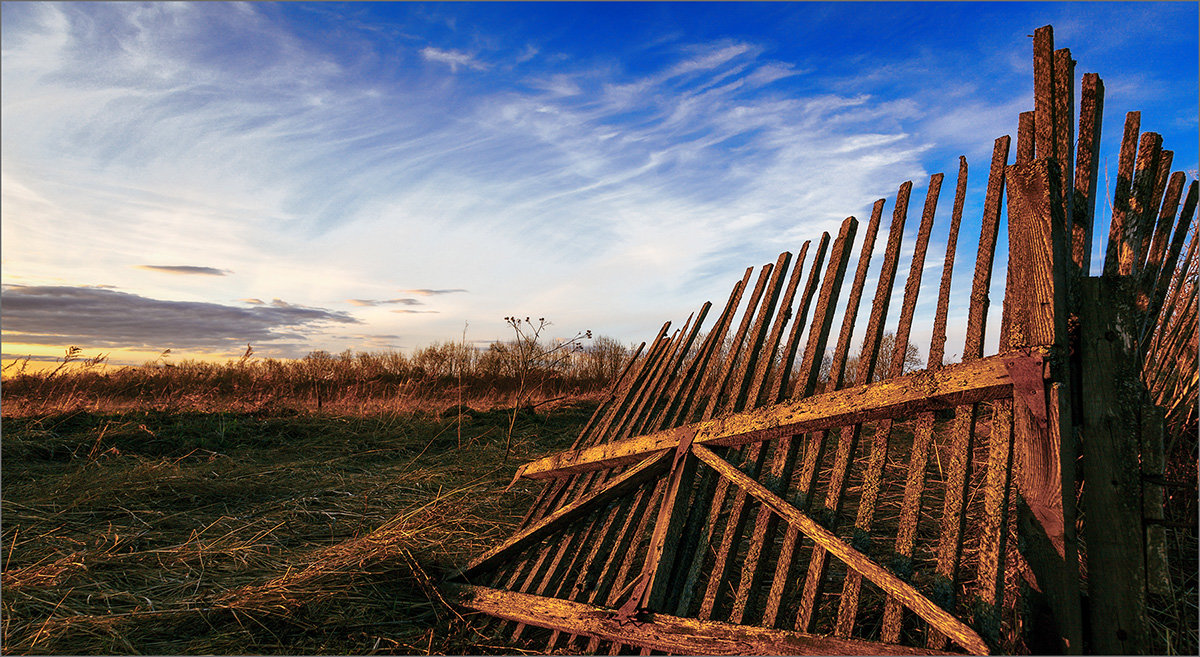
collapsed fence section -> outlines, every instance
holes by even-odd
[[[1077,140],[1074,128],[1074,63],[1066,49],[1055,50],[1048,26],[1034,37],[1035,111],[1022,114],[1013,164],[1008,136],[995,140],[974,265],[962,363],[943,364],[951,280],[966,191],[967,163],[960,159],[926,370],[908,375],[905,362],[944,175],[929,178],[898,314],[890,320],[913,183],[900,185],[894,200],[868,320],[860,335],[854,331],[888,200],[876,201],[866,226],[849,216],[838,231],[743,276],[704,338],[699,329],[712,308],[707,303],[674,334],[666,323],[643,357],[625,371],[570,450],[524,465],[517,476],[548,481],[514,537],[468,564],[447,586],[462,605],[494,616],[495,631],[545,650],[700,654],[1004,652],[1145,652],[1146,575],[1162,568],[1153,521],[1163,422],[1141,380],[1160,381],[1162,366],[1147,369],[1146,345],[1175,354],[1196,321],[1163,319],[1164,308],[1194,308],[1195,286],[1176,273],[1184,239],[1192,228],[1197,186],[1194,180],[1182,205],[1183,174],[1167,176],[1170,160],[1153,132],[1137,137],[1136,114],[1128,120],[1103,276],[1089,277],[1103,83],[1092,73],[1083,78]],[[996,242],[1006,214],[1009,248],[997,355],[984,355]],[[879,358],[886,327],[895,326],[890,361]],[[862,345],[851,377],[847,376],[853,345]],[[822,361],[832,342],[831,361],[822,377]],[[1196,257],[1194,238],[1182,270]],[[831,334],[840,307],[839,335]]]

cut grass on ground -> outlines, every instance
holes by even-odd
[[[569,446],[595,406],[588,403],[569,403],[520,415],[513,436],[513,454],[504,461],[508,412],[459,413],[356,416],[287,412],[267,414],[140,411],[106,414],[82,412],[3,419],[3,644],[5,653],[111,654],[276,653],[463,653],[512,652],[476,631],[440,599],[434,585],[446,572],[511,534],[539,487],[524,481],[502,494],[519,464]]]

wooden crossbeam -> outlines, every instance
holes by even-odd
[[[850,546],[792,505],[703,446],[693,445],[693,453],[702,461],[776,513],[823,549],[900,601],[915,613],[957,643],[975,654],[988,654],[988,647],[975,631],[921,594],[916,589]]]
[[[870,421],[912,415],[924,411],[1011,396],[1012,380],[1002,360],[1003,354],[876,383],[825,393],[607,444],[563,452],[523,465],[518,476],[534,479],[555,477],[636,463],[652,453],[677,447],[680,440],[694,434],[694,444],[712,446],[737,446],[805,432]]]
[[[789,631],[686,618],[657,613],[649,613],[631,622],[619,620],[617,609],[484,587],[458,584],[443,584],[442,588],[448,599],[464,607],[525,624],[591,637],[595,640],[637,645],[647,649],[676,654],[707,655],[807,655],[933,655],[945,653],[898,645],[814,635]]]

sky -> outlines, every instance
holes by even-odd
[[[505,316],[546,318],[559,338],[588,330],[630,343],[651,339],[666,319],[678,325],[705,301],[721,304],[746,267],[762,265],[856,215],[864,226],[876,198],[888,197],[887,217],[900,182],[914,181],[907,232],[915,234],[930,173],[946,172],[917,317],[932,315],[960,154],[970,163],[970,183],[954,276],[948,357],[960,349],[992,140],[1016,133],[1017,113],[1031,109],[1033,29],[1053,24],[1056,47],[1070,47],[1078,75],[1097,71],[1106,84],[1100,182],[1114,178],[1124,113],[1140,109],[1142,130],[1158,131],[1175,154],[1173,169],[1197,176],[1198,12],[1197,3],[304,3],[2,3],[0,79],[0,263],[3,358],[54,359],[70,344],[116,363],[142,363],[170,348],[173,359],[237,357],[250,343],[258,356],[300,357],[311,351],[407,351],[439,341],[487,342],[512,337]],[[992,322],[999,312],[1007,244],[1000,240]],[[917,327],[913,338],[925,354],[929,329]],[[1098,208],[1097,235],[1106,235],[1107,209]]]

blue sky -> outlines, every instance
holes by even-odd
[[[628,341],[648,340],[665,319],[680,322],[705,300],[720,302],[746,266],[763,264],[854,215],[866,222],[873,201],[914,180],[909,226],[914,233],[929,174],[947,173],[938,215],[949,217],[958,154],[972,167],[956,271],[948,355],[960,346],[987,166],[994,137],[1015,134],[1018,113],[1032,108],[1031,33],[1052,23],[1057,47],[1071,47],[1078,74],[1098,71],[1106,84],[1101,182],[1114,175],[1124,112],[1140,109],[1143,129],[1161,132],[1178,169],[1197,175],[1197,3],[528,3],[168,3],[4,3],[2,10],[2,253],[4,356],[56,355],[69,343],[136,363],[169,347],[177,356],[233,356],[252,342],[258,355],[300,356],[314,349],[410,349],[439,340],[507,338],[504,315],[547,317],[562,337],[587,329]],[[938,223],[929,252],[923,296],[933,303],[948,224]]]

